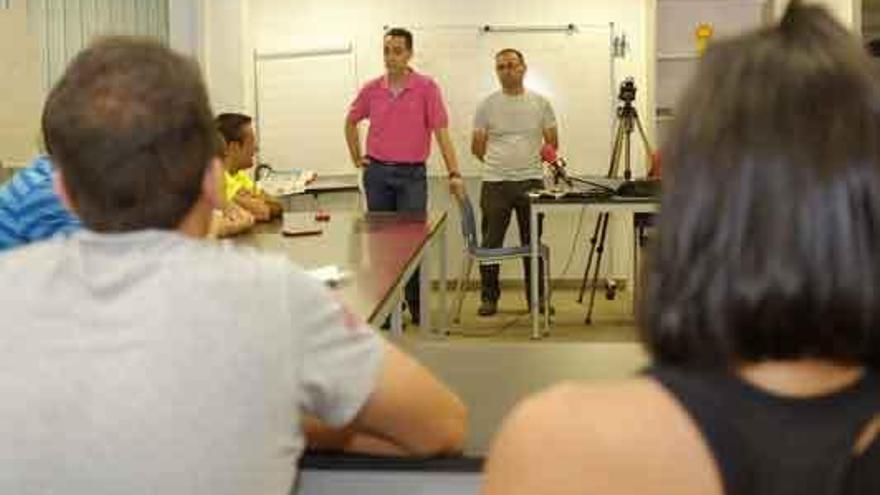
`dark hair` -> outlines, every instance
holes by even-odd
[[[519,50],[511,48],[504,48],[496,53],[495,56],[496,59],[502,55],[509,53],[515,54],[518,58],[521,64],[525,65],[525,60],[523,54]]]
[[[223,136],[227,144],[234,142],[242,143],[244,139],[244,127],[252,122],[252,118],[246,115],[239,113],[222,113],[217,116],[215,120],[217,129]]]
[[[400,37],[404,38],[407,50],[412,51],[413,49],[413,37],[412,33],[408,30],[403,28],[395,27],[394,28],[388,29],[385,33],[385,37]]]
[[[680,114],[664,148],[664,188],[657,240],[649,257],[641,317],[643,337],[650,352],[659,363],[726,367],[742,361],[780,360],[812,357],[842,362],[880,364],[880,94],[880,75],[858,41],[822,8],[793,1],[779,25],[711,46],[679,106]]]
[[[76,56],[48,95],[42,115],[42,128],[47,151],[59,168],[78,215],[89,228],[99,231],[124,231],[150,228],[175,229],[199,198],[204,174],[214,152],[215,137],[207,95],[199,70],[194,63],[154,41],[125,37],[111,37],[98,40]]]
[[[221,132],[217,131],[216,136],[214,151],[214,156],[215,156],[223,160],[226,156],[226,152],[227,144],[226,140],[224,136]]]
[[[871,39],[866,45],[866,48],[869,54],[874,57],[880,57],[880,38]]]

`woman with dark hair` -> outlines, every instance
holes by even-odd
[[[711,46],[680,106],[681,117],[664,148],[665,182],[657,238],[647,266],[641,321],[643,341],[654,362],[642,377],[614,384],[569,384],[558,386],[520,405],[501,430],[487,464],[484,494],[604,494],[880,494],[880,383],[876,371],[880,360],[880,73],[858,42],[823,9],[793,1],[779,25]]]

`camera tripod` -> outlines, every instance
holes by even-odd
[[[631,165],[631,137],[633,130],[637,129],[648,157],[653,155],[652,149],[640,120],[636,109],[632,104],[634,93],[630,96],[621,91],[620,99],[624,102],[617,109],[617,117],[616,128],[608,171],[607,178],[617,178],[621,160],[623,156],[624,168],[623,177],[625,181],[630,181],[632,176]],[[595,296],[598,286],[598,278],[600,265],[603,255],[610,212],[602,212],[597,219],[594,227],[594,231],[590,239],[590,250],[577,301],[582,303],[591,268],[593,268],[591,293],[585,323],[590,325],[594,303]],[[609,279],[605,282],[606,298],[614,299],[616,291],[616,283]],[[593,264],[595,254],[595,266]]]

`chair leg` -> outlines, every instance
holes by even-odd
[[[463,302],[465,295],[466,285],[469,280],[473,265],[473,258],[469,255],[466,252],[462,261],[461,270],[458,278],[456,290],[456,298],[453,322],[457,324],[460,323],[460,319]]]
[[[543,262],[544,266],[544,276],[542,281],[544,290],[544,330],[543,334],[546,336],[549,335],[550,323],[551,294],[550,289],[550,259],[549,250],[545,254]]]

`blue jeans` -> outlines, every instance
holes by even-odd
[[[367,209],[372,212],[387,211],[414,212],[425,212],[427,208],[427,192],[426,167],[422,164],[415,165],[405,164],[388,164],[371,159],[363,174],[363,185],[367,201]],[[409,306],[414,320],[418,321],[420,314],[419,272],[417,269],[405,286],[405,298]]]

